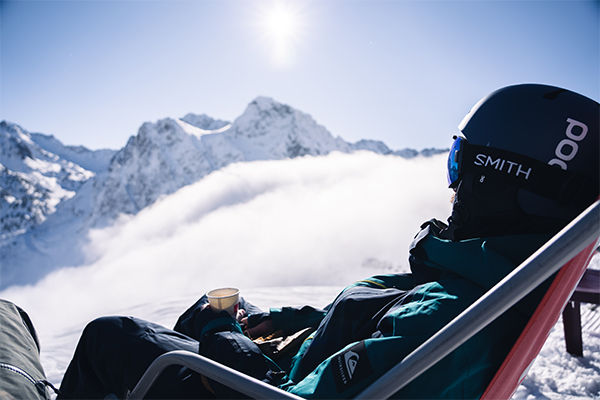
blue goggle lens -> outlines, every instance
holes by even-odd
[[[459,178],[460,162],[460,152],[464,147],[467,141],[465,137],[459,136],[455,138],[448,156],[447,175],[448,183],[449,187],[453,187]]]

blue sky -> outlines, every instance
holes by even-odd
[[[179,118],[191,112],[231,121],[241,115],[249,102],[258,96],[267,96],[308,113],[334,135],[352,142],[365,138],[384,141],[391,149],[448,147],[461,119],[480,98],[499,87],[526,82],[545,83],[568,88],[599,101],[600,95],[600,10],[598,1],[270,1],[9,1],[1,0],[0,118],[19,124],[28,131],[55,135],[62,143],[93,148],[122,148],[143,122],[169,117]]]

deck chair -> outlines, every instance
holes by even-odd
[[[583,274],[600,239],[600,201],[597,201],[476,302],[389,371],[354,398],[359,399],[385,399],[391,396],[466,341],[515,304],[539,285],[558,271],[557,275],[525,328],[483,395],[484,399],[509,399],[515,392],[544,343]],[[127,399],[141,399],[163,370],[170,365],[182,365],[256,399],[300,399],[299,397],[269,385],[194,353],[182,351],[175,351],[162,355],[153,362]]]
[[[591,269],[587,269],[562,313],[566,349],[568,353],[579,357],[583,356],[582,324],[581,323],[581,303],[600,304],[600,270]]]
[[[502,365],[485,392],[481,399],[495,399],[510,398],[524,379],[531,365],[541,350],[551,329],[555,325],[587,267],[597,245],[597,241],[584,249],[561,269],[543,298],[533,315]]]

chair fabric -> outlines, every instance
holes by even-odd
[[[544,344],[551,329],[556,323],[584,273],[599,242],[598,240],[583,250],[569,262],[562,267],[520,336],[483,395],[480,399],[509,399],[515,393]]]

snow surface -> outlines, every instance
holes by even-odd
[[[13,301],[28,311],[38,331],[42,347],[42,362],[50,381],[58,386],[86,322],[103,315],[132,315],[172,327],[179,315],[207,290],[221,286],[239,286],[245,298],[262,308],[307,304],[324,307],[348,283],[379,273],[408,271],[407,247],[422,222],[433,217],[445,220],[450,210],[450,191],[445,187],[445,155],[408,159],[365,152],[346,154],[335,152],[325,156],[231,164],[159,200],[136,215],[122,216],[115,225],[91,231],[85,253],[94,255],[94,262],[78,264],[52,272],[36,284],[10,287],[0,292],[0,297]],[[565,352],[561,320],[557,323],[523,383],[515,395],[516,399],[579,399],[600,398],[600,312],[597,307],[582,305],[584,357],[576,358]],[[45,249],[49,257],[58,257],[50,247]],[[593,267],[600,270],[600,262],[596,256]]]

